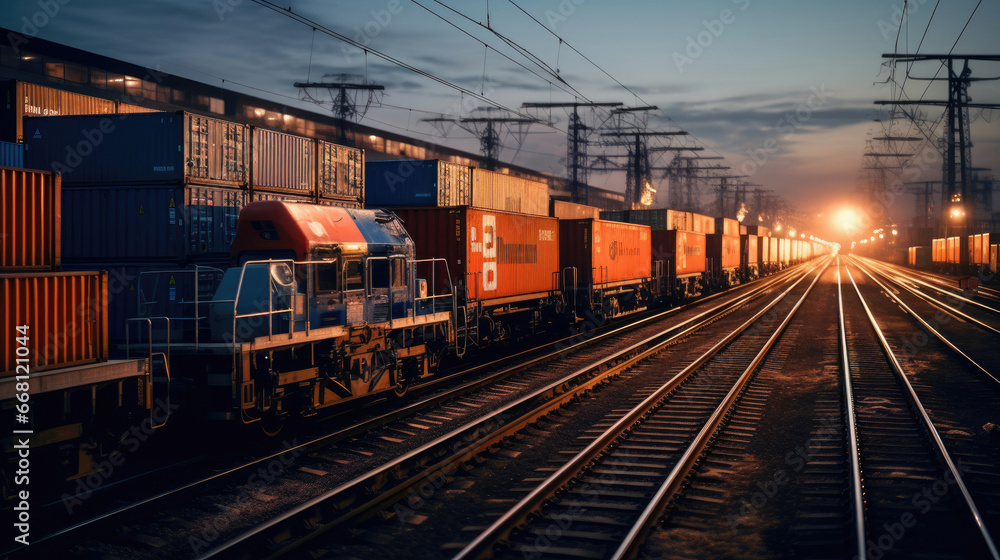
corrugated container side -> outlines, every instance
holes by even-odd
[[[620,222],[627,221],[625,218],[625,211],[600,211],[599,219],[610,221],[616,221]]]
[[[258,189],[285,189],[298,191],[312,196],[316,196],[315,157],[315,139],[256,128],[253,131],[253,188]]]
[[[949,237],[946,241],[946,258],[945,262],[951,264],[959,264],[961,257],[961,237]]]
[[[549,204],[548,185],[544,183],[473,167],[472,172],[472,205],[479,208],[485,208],[543,216],[549,216]]]
[[[738,220],[726,218],[715,218],[714,223],[714,233],[720,233],[725,235],[736,236],[741,234],[741,226]]]
[[[722,234],[706,234],[706,256],[712,263],[713,270],[729,269],[738,268],[740,265],[740,240],[739,236],[726,235]]]
[[[937,238],[932,240],[932,262],[937,263],[945,263],[947,259],[946,250],[946,238]]]
[[[768,259],[768,263],[774,265],[779,264],[779,243],[780,239],[776,237],[767,238],[769,242]]]
[[[779,238],[779,250],[778,254],[780,262],[784,264],[789,264],[791,257],[791,239],[787,238]]]
[[[179,261],[192,256],[228,254],[235,232],[239,211],[245,204],[246,195],[243,190],[214,187],[133,185],[99,188],[76,188],[63,190],[65,214],[63,218],[66,229],[74,234],[63,236],[64,260],[96,262],[132,259],[143,261]]]
[[[363,204],[364,200],[365,170],[364,151],[359,149],[317,140],[318,183],[320,196],[347,199],[353,199]]]
[[[551,291],[558,288],[559,254],[559,232],[558,219],[465,207],[453,208],[434,207],[428,208],[408,208],[393,209],[403,221],[417,249],[417,258],[443,258],[447,260],[454,286],[466,286],[468,299],[486,301],[503,298],[514,298]],[[447,281],[439,276],[437,280],[436,293],[446,293]]]
[[[15,91],[12,106],[9,110],[14,120],[13,136],[4,139],[21,142],[25,140],[23,117],[41,117],[71,115],[89,115],[112,114],[116,112],[116,105],[114,101],[70,92],[44,86],[17,81],[15,86],[12,82],[11,87]]]
[[[585,219],[581,220],[559,220],[560,236],[560,268],[576,267],[580,284],[593,284],[623,282],[649,277],[652,260],[650,230],[647,226],[602,220]]]
[[[758,264],[762,265],[766,265],[770,264],[770,242],[768,237],[757,237],[758,241]]]
[[[0,167],[9,167],[24,168],[24,145],[20,143],[4,142],[0,140]]]
[[[993,274],[998,273],[998,258],[1000,258],[1000,244],[992,244],[990,247],[990,269]]]
[[[108,302],[108,276],[97,272],[73,273],[60,272],[0,275],[4,321],[0,329],[3,337],[1,362],[5,378],[15,374],[19,347],[17,326],[28,325],[27,344],[31,361],[29,365],[32,372],[72,365],[94,362],[108,358],[107,306]]]
[[[747,226],[741,226],[741,231],[745,230],[746,233],[752,235],[757,235],[763,237],[769,237],[771,234],[770,229],[764,226],[756,225],[749,225]]]
[[[472,169],[469,167],[442,161],[436,161],[437,203],[442,206],[450,206],[473,205],[473,197],[472,193],[473,185]]]
[[[746,267],[757,265],[760,261],[758,237],[754,235],[740,235],[740,242],[741,266]]]
[[[14,168],[1,168],[0,173],[0,215],[2,230],[0,240],[0,271],[37,270],[52,270],[60,265],[61,202],[60,197],[60,180],[57,174]]]
[[[186,171],[189,181],[242,185],[247,184],[250,142],[250,130],[246,125],[185,113],[185,129]]]
[[[651,230],[652,260],[665,260],[667,273],[675,278],[680,277],[699,274],[706,272],[706,235],[699,233],[680,230]]]
[[[562,219],[600,219],[602,213],[600,209],[596,207],[579,204],[557,200],[552,200],[550,204],[550,216]]]

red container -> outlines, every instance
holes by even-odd
[[[622,283],[649,277],[651,272],[651,247],[650,230],[648,226],[601,220],[585,219],[581,220],[560,220],[560,268],[576,267],[580,284]]]
[[[757,265],[761,261],[760,248],[759,238],[755,235],[740,235],[740,244],[741,266],[746,267]]]
[[[712,263],[713,270],[734,269],[740,267],[740,236],[719,234],[711,234],[706,236],[706,256]],[[735,223],[735,220],[728,220],[731,221]]]
[[[60,265],[60,190],[61,186],[59,174],[12,168],[0,168],[0,217],[2,224],[0,235],[0,271],[11,272],[34,270],[53,270]]]
[[[653,260],[664,260],[669,275],[675,278],[700,274],[706,272],[706,234],[677,230],[653,230],[651,234],[652,240],[652,252]]]
[[[15,375],[18,358],[27,358],[30,372],[105,360],[108,355],[108,278],[106,272],[64,272],[11,274],[0,276],[0,295],[4,318],[0,331],[3,337],[1,360],[3,376]],[[17,326],[27,326],[27,338],[22,345],[18,338],[24,334],[18,331]],[[18,347],[28,348],[19,352]]]
[[[532,298],[559,288],[559,221],[554,218],[464,207],[411,207],[393,209],[403,221],[416,247],[418,259],[431,258],[446,258],[454,287],[467,286],[467,299],[484,301],[497,300],[514,301]],[[436,293],[448,293],[446,278],[437,278]]]

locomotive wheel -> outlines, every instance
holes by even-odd
[[[287,417],[280,417],[275,414],[270,413],[266,413],[258,423],[263,434],[268,437],[276,437],[282,431],[286,424]]]

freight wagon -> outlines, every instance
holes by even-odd
[[[701,294],[705,286],[703,281],[706,271],[706,234],[679,230],[652,230],[651,234],[653,259],[664,261],[664,282],[667,294],[676,300],[681,301]]]
[[[922,269],[930,269],[932,264],[931,256],[931,248],[924,246],[908,247],[908,260],[907,264],[911,267]]]
[[[738,283],[740,279],[740,251],[739,222],[735,220],[726,218],[716,218],[714,226],[715,233],[706,235],[706,255],[710,271],[710,284],[715,288],[724,289]]]
[[[417,259],[442,258],[447,264],[450,276],[438,276],[435,288],[441,293],[453,285],[457,298],[458,329],[463,340],[475,346],[535,332],[566,309],[560,281],[560,222],[554,218],[461,206],[463,207],[394,208],[415,243]]]
[[[578,314],[596,314],[603,317],[612,317],[646,307],[662,296],[663,266],[661,260],[653,264],[650,230],[648,226],[594,219],[559,220],[559,262],[567,292],[574,298],[571,304]]]
[[[33,479],[43,481],[37,493],[58,492],[57,481],[79,477],[93,471],[93,464],[115,450],[123,432],[133,426],[156,427],[142,422],[149,419],[154,400],[164,403],[160,421],[169,413],[164,386],[151,377],[154,365],[164,366],[162,355],[140,360],[109,361],[108,306],[110,300],[108,274],[101,272],[60,272],[59,176],[32,170],[5,168],[0,169],[0,235],[3,259],[0,271],[0,308],[4,316],[0,328],[0,408],[13,418],[16,411],[24,417],[16,426],[27,433],[16,438],[29,440]],[[12,488],[18,454],[8,453],[0,464],[5,489]],[[15,443],[10,432],[0,437],[0,447],[10,450]],[[154,370],[167,375],[162,366]]]

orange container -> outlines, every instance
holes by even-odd
[[[680,230],[653,230],[651,234],[653,260],[665,260],[669,276],[680,277],[700,274],[706,272],[706,234]]]
[[[108,287],[107,272],[84,272],[7,274],[0,276],[0,294],[5,322],[0,327],[2,353],[1,358],[3,376],[15,375],[19,358],[27,358],[30,372],[100,361],[108,358]],[[25,334],[18,331],[18,326],[27,326],[27,338],[22,345],[18,338]]]
[[[649,226],[593,219],[559,220],[560,238],[559,268],[576,267],[580,284],[594,284],[624,282],[651,277],[651,243]]]
[[[0,272],[17,272],[33,270],[52,270],[58,267],[60,262],[60,178],[58,174],[15,168],[0,168],[0,217],[2,221],[2,236],[0,240]]]

